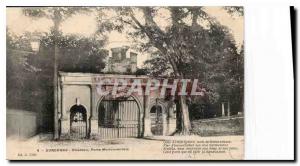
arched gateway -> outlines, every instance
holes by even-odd
[[[163,111],[161,106],[159,105],[154,105],[150,110],[151,126],[151,131],[153,135],[163,135]]]
[[[54,112],[55,122],[55,139],[80,139],[84,138],[91,139],[103,139],[133,137],[149,137],[159,135],[171,135],[176,129],[176,118],[172,105],[173,102],[161,96],[158,89],[151,92],[150,96],[144,95],[145,88],[142,88],[143,92],[141,96],[138,92],[127,96],[127,89],[124,90],[124,96],[122,93],[114,96],[118,96],[120,97],[104,96],[99,93],[99,80],[104,80],[112,81],[120,78],[128,80],[146,80],[150,78],[147,76],[123,75],[95,74],[87,73],[70,73],[60,72],[59,75],[58,102],[58,109]],[[104,91],[113,89],[113,84],[106,82],[102,86]],[[153,108],[156,102],[158,103],[156,107]]]
[[[136,100],[131,96],[127,97],[115,98],[109,96],[105,96],[100,102],[98,109],[98,124],[99,128],[98,130],[100,138],[120,138],[137,137],[139,136],[140,116],[140,109],[138,105]]]
[[[82,138],[86,138],[87,136],[87,118],[86,109],[81,105],[75,105],[71,107],[70,112],[70,134],[72,138],[78,138],[78,139]]]

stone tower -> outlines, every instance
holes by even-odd
[[[104,70],[104,72],[108,73],[127,74],[133,74],[136,72],[137,68],[137,56],[138,54],[131,51],[130,50],[128,46],[123,46],[125,47],[115,47],[110,49],[109,51],[109,55],[106,66]]]

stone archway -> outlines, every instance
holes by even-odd
[[[163,109],[161,105],[155,105],[151,107],[150,111],[151,127],[151,131],[153,135],[163,135],[164,125],[163,127],[164,122],[163,113]]]
[[[84,106],[80,105],[73,105],[70,110],[70,132],[71,138],[79,139],[86,138],[87,136],[87,112]]]

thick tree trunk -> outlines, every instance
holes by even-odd
[[[58,121],[58,80],[57,71],[58,73],[57,66],[57,59],[58,49],[57,44],[55,44],[54,49],[54,74],[53,78],[54,92],[54,122],[55,120],[54,127],[54,139],[58,139],[59,138],[58,127],[59,126]]]
[[[189,116],[189,111],[188,106],[186,102],[186,96],[179,96],[179,100],[180,110],[176,110],[181,112],[180,113],[181,116],[180,116],[176,118],[180,118],[180,120],[176,122],[180,122],[182,124],[178,124],[177,127],[177,131],[182,135],[190,135],[191,133],[191,124]],[[174,73],[176,77],[181,79],[185,78],[184,77],[182,73],[181,75],[178,69],[176,64],[170,55],[171,54],[166,53],[165,55],[166,55],[173,69]],[[176,52],[173,50],[172,48],[172,52]],[[181,126],[179,129],[178,126]],[[179,90],[180,92],[180,89]]]
[[[177,65],[174,59],[174,56],[177,56],[180,51],[181,50],[175,49],[176,45],[172,45],[171,41],[166,41],[164,38],[165,35],[163,31],[159,28],[154,20],[153,21],[152,10],[149,8],[142,8],[144,14],[145,20],[145,26],[140,23],[134,16],[133,14],[130,15],[133,20],[142,31],[143,32],[147,35],[150,41],[152,42],[154,47],[161,51],[162,55],[164,55],[171,65],[175,75],[177,78],[182,79],[184,78],[182,73],[179,72]],[[179,101],[180,107],[179,111],[181,116],[176,117],[181,119],[176,121],[182,123],[180,124],[182,125],[177,124],[177,131],[181,134],[186,135],[190,134],[191,132],[191,125],[189,117],[189,112],[188,107],[186,101],[186,96],[179,96]],[[159,36],[161,40],[157,40],[157,36]],[[162,46],[165,44],[167,46]],[[179,126],[181,126],[181,128],[178,127]],[[175,23],[174,20],[173,23]]]
[[[181,111],[177,111],[181,109],[180,107],[181,107],[178,99],[175,103],[176,103],[176,111],[177,109],[176,114],[176,131],[179,132],[177,131],[182,131],[182,129],[183,125],[181,124],[183,124],[182,121]]]
[[[186,96],[180,96],[179,102],[180,102],[181,119],[181,127],[182,125],[181,129],[180,134],[185,135],[190,135],[191,133],[191,128],[192,130],[189,116],[189,111],[188,106],[186,102]]]
[[[59,139],[59,134],[58,130],[59,126],[58,111],[58,73],[58,56],[59,52],[58,43],[59,27],[61,22],[61,16],[59,11],[57,10],[55,11],[54,12],[54,16],[53,20],[54,24],[53,30],[54,30],[54,67],[53,79],[54,95],[54,139]]]

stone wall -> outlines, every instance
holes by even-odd
[[[243,135],[244,133],[244,117],[240,116],[233,116],[229,117],[225,117],[208,119],[199,120],[195,120],[192,122],[192,126],[193,132],[194,133],[201,136],[216,136],[235,135]]]
[[[19,110],[7,109],[6,120],[6,133],[7,137],[19,139],[24,139],[29,138],[37,134],[37,117],[36,113],[22,110]]]

